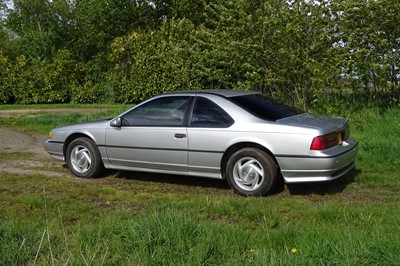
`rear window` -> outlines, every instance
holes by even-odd
[[[274,121],[303,113],[297,109],[278,102],[261,94],[253,94],[249,95],[245,95],[228,98],[233,102],[248,112],[261,119],[270,121]]]

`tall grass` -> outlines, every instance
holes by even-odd
[[[30,264],[39,253],[37,264],[64,264],[68,261],[73,264],[99,265],[104,264],[157,265],[171,264],[196,265],[261,265],[280,264],[313,265],[317,264],[364,265],[394,265],[400,262],[400,257],[396,246],[400,242],[398,208],[381,207],[371,204],[355,207],[347,207],[331,203],[320,206],[308,206],[308,211],[304,210],[296,211],[295,205],[285,219],[283,213],[276,217],[268,215],[268,208],[259,219],[252,222],[246,220],[232,221],[228,219],[215,220],[194,214],[188,208],[180,209],[173,206],[168,208],[152,207],[138,214],[132,213],[125,209],[114,210],[110,212],[99,209],[97,214],[88,215],[77,211],[73,220],[58,215],[54,209],[49,209],[50,222],[47,228],[43,217],[37,213],[25,221],[7,218],[8,222],[2,222],[0,226],[1,247],[0,252],[2,265],[11,265],[15,263]],[[243,208],[249,203],[246,199],[236,198],[237,205]],[[250,204],[257,205],[268,199],[251,199]],[[44,229],[48,231],[51,241],[43,240]],[[279,210],[279,201],[271,200],[275,204]],[[72,206],[61,206],[61,210]],[[276,219],[281,220],[277,225]]]

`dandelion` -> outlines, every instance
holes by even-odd
[[[249,250],[249,253],[255,253],[256,250],[252,248],[252,249]]]
[[[292,248],[291,251],[291,253],[297,253],[297,249],[296,248]]]

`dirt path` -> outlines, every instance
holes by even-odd
[[[51,159],[49,155],[44,150],[43,143],[47,137],[44,135],[15,131],[14,129],[4,128],[0,127],[0,175],[3,173],[28,174],[40,174],[48,176],[61,176],[65,175],[63,169],[62,164]]]
[[[13,130],[15,129],[1,128],[0,126],[0,150],[2,153],[27,152],[33,153],[36,156],[44,156],[45,154],[43,147],[43,143],[47,136],[35,134],[20,132]]]
[[[54,113],[58,114],[67,113],[90,113],[101,112],[111,109],[109,108],[60,108],[58,109],[20,109],[12,110],[14,109],[6,110],[0,110],[0,117],[7,118],[13,117],[30,116],[35,116],[37,115],[50,113],[54,114]]]
[[[19,131],[13,128],[0,127],[0,175],[3,173],[28,174],[40,174],[48,176],[63,176],[69,173],[60,162],[52,159],[44,150],[43,144],[47,137],[47,136],[38,134]],[[53,113],[51,114],[70,113],[86,113],[101,112],[110,109],[108,108],[59,108],[57,109],[20,109],[0,110],[0,117],[4,118],[28,116],[36,116],[42,114]]]
[[[0,127],[0,177],[7,174],[26,175],[39,175],[54,178],[63,178],[61,177],[75,178],[68,169],[63,162],[51,158],[44,150],[43,143],[47,138],[47,136],[39,134],[17,131],[12,128]],[[231,192],[226,183],[220,180],[203,178],[188,178],[180,176],[166,175],[160,175],[147,173],[125,172],[110,172],[118,178],[114,179],[101,178],[99,179],[79,179],[83,182],[94,182],[118,187],[124,190],[141,190],[145,191],[149,190],[163,193],[174,192],[183,194],[190,193],[202,193],[230,194]]]

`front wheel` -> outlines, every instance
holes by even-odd
[[[262,196],[268,193],[273,187],[277,179],[277,168],[273,159],[267,154],[261,150],[254,148],[245,148],[236,152],[230,157],[226,166],[226,174],[228,183],[237,194],[245,196]]]
[[[104,167],[102,162],[100,153],[97,147],[94,142],[90,139],[81,137],[83,138],[78,138],[72,141],[69,145],[66,152],[66,160],[68,167],[75,176],[88,178],[97,177],[103,171]]]

